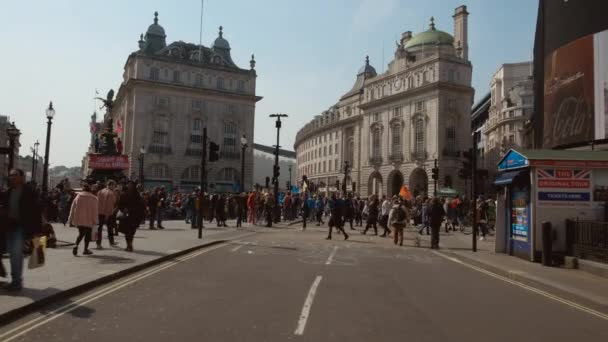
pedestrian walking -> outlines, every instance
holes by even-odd
[[[426,228],[426,235],[430,235],[429,228],[430,230],[430,215],[429,215],[431,204],[431,200],[425,198],[422,203],[420,207],[421,217],[421,229],[417,232],[421,235],[425,228]]]
[[[5,224],[4,230],[5,232],[4,237],[6,241],[6,249],[9,255],[11,272],[11,281],[6,288],[9,291],[20,291],[23,286],[23,251],[24,241],[41,232],[42,226],[42,210],[35,190],[29,185],[25,185],[25,174],[23,170],[19,169],[14,169],[9,172],[8,182],[9,186],[8,192],[4,199],[2,205]]]
[[[302,230],[306,229],[307,220],[309,217],[311,213],[312,208],[314,208],[314,200],[305,193],[302,202],[302,213],[303,223]]]
[[[256,201],[256,194],[255,192],[251,192],[248,197],[247,200],[247,204],[248,222],[253,225],[257,224],[256,223],[257,210]]]
[[[439,249],[439,233],[442,222],[445,215],[445,211],[442,204],[440,203],[439,199],[435,197],[432,202],[432,205],[430,209],[431,238],[431,249]]]
[[[136,189],[135,181],[129,181],[127,185],[127,190],[120,195],[117,206],[117,218],[119,222],[119,231],[124,234],[127,245],[125,250],[129,252],[133,252],[133,240],[137,229],[144,215],[145,209],[143,201],[139,193]]]
[[[390,234],[389,223],[389,215],[392,205],[388,198],[384,194],[381,209],[381,217],[380,224],[384,229],[384,231],[381,237],[385,237]]]
[[[375,235],[378,235],[377,223],[378,219],[379,211],[379,206],[378,199],[373,195],[370,200],[368,204],[368,214],[366,226],[363,232],[361,233],[364,235],[366,234],[369,228],[373,227]]]
[[[404,238],[403,233],[409,219],[407,213],[408,212],[406,207],[402,201],[398,199],[395,199],[389,214],[388,222],[394,231],[394,244],[397,245],[403,246],[403,240]]]
[[[117,200],[117,196],[114,190],[116,186],[115,180],[110,180],[105,188],[98,192],[97,196],[99,208],[99,216],[98,223],[99,221],[96,243],[98,249],[102,249],[103,229],[104,224],[107,226],[108,238],[111,247],[116,245],[113,232],[114,231],[115,219],[113,216],[114,211]]]
[[[153,225],[156,220],[158,216],[158,212],[160,208],[160,188],[156,187],[150,195],[148,199],[149,224],[149,228],[150,230],[154,230],[158,229]]]
[[[488,233],[488,204],[484,201],[482,197],[477,199],[476,208],[476,212],[478,225],[481,231],[482,236],[478,239],[481,241],[485,240],[486,236]]]
[[[330,212],[330,217],[328,222],[329,230],[327,240],[332,240],[332,231],[335,226],[339,232],[341,232],[344,236],[344,240],[347,240],[349,236],[343,229],[343,222],[344,202],[342,199],[337,197],[335,193],[333,193],[328,205]]]
[[[266,220],[266,227],[272,227],[273,220],[272,219],[272,213],[274,205],[273,196],[270,194],[266,194],[266,197],[264,205],[264,209]]]
[[[82,192],[78,193],[72,204],[68,220],[70,226],[74,226],[78,228],[79,233],[75,242],[75,246],[72,251],[73,255],[77,256],[80,242],[84,239],[84,246],[83,255],[89,255],[93,254],[89,249],[89,244],[91,240],[91,235],[93,227],[98,224],[99,218],[99,206],[98,199],[91,191],[91,186],[87,183],[82,183]]]
[[[325,208],[325,204],[322,196],[321,195],[317,195],[317,200],[316,198],[315,206],[317,222],[317,226],[324,224],[323,217],[324,212]]]
[[[352,197],[352,194],[348,194],[344,200],[345,205],[344,210],[344,220],[343,225],[345,226],[347,221],[348,222],[350,226],[350,230],[356,230],[353,226],[353,222],[355,214],[355,204]]]

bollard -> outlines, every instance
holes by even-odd
[[[543,245],[542,254],[542,264],[545,266],[552,266],[552,245],[553,241],[552,226],[551,222],[542,222],[542,247]]]

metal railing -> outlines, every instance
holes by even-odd
[[[566,220],[566,227],[568,254],[575,256],[582,259],[590,260],[608,264],[608,222],[592,221],[582,221]]]

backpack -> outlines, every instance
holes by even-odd
[[[402,222],[406,220],[407,215],[405,211],[402,206],[400,206],[395,209],[395,221],[398,222]]]

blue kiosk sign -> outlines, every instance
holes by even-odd
[[[527,167],[529,166],[529,162],[527,158],[518,152],[514,150],[510,150],[504,158],[500,162],[498,166],[498,171],[503,171]]]

